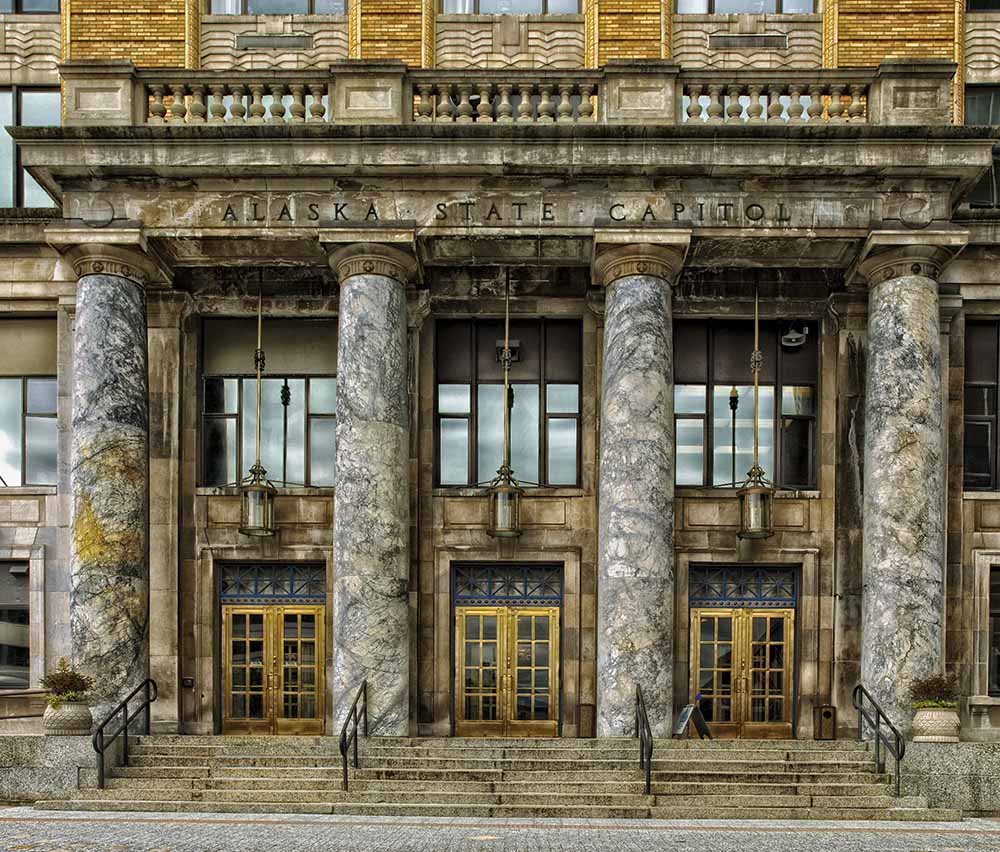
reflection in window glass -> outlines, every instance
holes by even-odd
[[[466,384],[441,384],[439,388],[439,412],[443,414],[470,414],[471,394],[471,387]]]
[[[815,413],[814,391],[812,387],[792,386],[783,386],[782,391],[782,414],[792,416],[796,415],[809,416]]]
[[[502,14],[543,14],[542,0],[479,0],[479,13],[495,15]]]
[[[309,0],[247,0],[248,14],[309,14]]]
[[[59,91],[28,91],[21,92],[21,112],[19,124],[23,126],[59,126],[61,122],[61,97]],[[23,196],[21,207],[52,207],[56,204],[34,179],[25,171],[23,175]]]
[[[440,481],[442,485],[468,485],[469,428],[467,419],[451,419],[441,418],[440,423]]]
[[[776,0],[714,0],[714,14],[729,14],[750,13],[755,14],[774,13],[778,10]]]
[[[0,471],[1,485],[12,487],[21,486],[21,458],[23,421],[22,402],[22,380],[18,378],[0,379]]]
[[[57,422],[55,417],[25,417],[25,482],[34,485],[57,485],[56,451],[57,447]]]
[[[704,476],[704,428],[702,419],[678,419],[676,423],[676,467],[675,474],[676,484],[699,486],[703,484]]]
[[[537,483],[539,479],[538,461],[539,455],[539,391],[537,385],[519,384],[512,386],[514,399],[511,411],[511,462],[515,478],[525,483]],[[479,385],[478,393],[478,481],[483,482],[493,478],[502,461],[503,449],[503,409],[502,405],[503,385]]]
[[[733,414],[729,408],[731,386],[716,385],[713,389],[714,422],[713,435],[713,485],[721,485],[733,482]],[[735,481],[742,481],[753,464],[753,437],[754,415],[752,386],[738,386],[739,402],[735,416]],[[759,465],[773,477],[774,467],[774,387],[760,386],[759,393],[758,430],[759,438]]]
[[[546,389],[547,397],[547,413],[552,414],[576,414],[579,410],[579,386],[575,384],[568,385],[556,384],[549,384]]]
[[[28,588],[28,567],[26,563],[0,562],[0,689],[25,689],[29,687],[30,661],[30,634]]]
[[[26,14],[33,13],[56,13],[60,11],[60,4],[59,0],[20,0],[19,11]]]
[[[473,14],[475,10],[474,0],[444,0],[443,9],[443,14]]]
[[[14,125],[13,98],[13,92],[9,91],[0,91],[0,175],[5,176],[0,182],[0,207],[15,207],[14,194],[15,180],[14,182],[15,162],[13,140],[4,128],[8,126]]]
[[[675,390],[675,414],[704,414],[706,410],[706,387],[702,385],[676,385]]]
[[[310,484],[314,486],[331,486],[335,485],[336,437],[336,420],[331,418],[314,418],[311,423],[310,430]]]
[[[309,406],[311,415],[324,414],[336,414],[336,404],[337,382],[336,378],[312,378],[309,383],[310,391],[310,399]]]
[[[547,480],[549,485],[577,485],[577,423],[575,419],[563,418],[550,418],[548,424],[548,473]]]

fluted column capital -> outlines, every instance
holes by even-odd
[[[685,247],[652,243],[630,243],[605,249],[597,254],[593,267],[595,284],[607,287],[623,277],[639,275],[659,278],[673,285],[682,267],[685,255]]]
[[[161,280],[162,276],[155,262],[140,250],[114,245],[98,243],[86,243],[69,248],[66,256],[72,265],[78,279],[91,275],[100,275],[120,277],[144,287]]]
[[[329,262],[341,285],[351,278],[360,275],[376,275],[386,277],[397,281],[404,285],[415,285],[419,280],[420,265],[413,254],[391,245],[379,243],[355,243],[333,250],[329,256]]]
[[[938,280],[944,268],[968,243],[969,233],[956,228],[915,232],[911,230],[901,232],[889,231],[874,232],[869,237],[854,267],[855,275],[870,287],[890,279],[917,276]]]

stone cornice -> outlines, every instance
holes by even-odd
[[[414,284],[418,280],[419,266],[415,258],[410,254],[392,246],[376,243],[358,243],[335,250],[329,257],[331,267],[337,275],[341,285],[350,278],[360,275],[376,275],[390,278],[406,285]]]
[[[651,243],[633,243],[614,247],[601,252],[594,261],[594,280],[597,285],[606,286],[623,277],[634,275],[657,277],[673,285],[683,264],[685,253],[680,247],[659,245]]]

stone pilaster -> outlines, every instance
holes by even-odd
[[[944,508],[945,467],[942,432],[941,351],[938,278],[947,254],[932,247],[913,246],[886,250],[867,258],[858,270],[869,282],[868,349],[865,406],[861,681],[901,730],[908,730],[912,717],[909,695],[913,680],[942,672],[943,656],[945,527]]]
[[[70,253],[77,277],[71,453],[70,462],[71,502],[70,611],[73,664],[95,678],[94,713],[98,720],[149,675],[149,446],[146,287],[149,271],[143,256],[107,246],[88,245]]]
[[[636,684],[642,688],[654,736],[668,737],[672,722],[674,559],[674,472],[672,284],[684,257],[678,249],[643,245],[628,245],[606,251],[597,261],[596,277],[606,287],[599,483],[597,658],[597,736],[620,736],[634,734]]]
[[[334,253],[330,261],[340,280],[338,379],[337,469],[334,524],[333,657],[332,684],[335,730],[339,728],[362,681],[368,680],[369,728],[372,735],[406,735],[409,730],[410,643],[408,590],[410,520],[408,358],[406,284],[414,274],[413,260],[401,251],[386,246],[358,244]]]

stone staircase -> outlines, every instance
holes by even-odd
[[[958,820],[960,812],[927,808],[925,799],[894,799],[889,777],[875,772],[868,747],[856,742],[659,740],[655,744],[651,795],[645,795],[636,739],[563,739],[373,738],[364,743],[360,769],[351,770],[350,792],[341,791],[341,760],[335,737],[226,737],[156,736],[140,738],[132,748],[131,766],[112,770],[105,789],[85,788],[69,799],[37,802],[37,808],[71,810],[314,813],[357,815],[500,817],[747,819]]]

